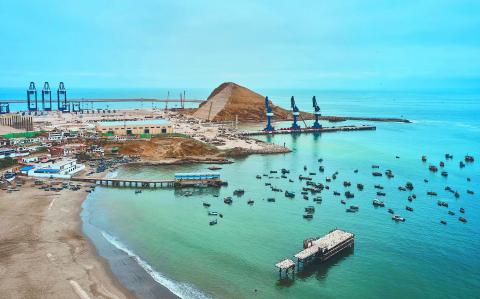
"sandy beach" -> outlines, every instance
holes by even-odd
[[[80,215],[82,203],[88,194],[82,190],[77,191],[65,190],[58,192],[40,190],[35,187],[32,180],[27,179],[19,191],[8,193],[2,189],[0,195],[0,251],[0,287],[3,298],[135,298],[132,294],[120,285],[114,277],[105,261],[97,255],[95,249],[82,233]]]

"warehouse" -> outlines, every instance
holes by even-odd
[[[136,135],[149,134],[153,135],[160,134],[173,133],[173,128],[171,124],[167,121],[162,119],[151,119],[153,120],[131,121],[113,121],[99,122],[96,127],[96,131],[104,135],[108,135],[112,136],[115,135],[119,136],[126,135]]]

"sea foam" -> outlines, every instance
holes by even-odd
[[[134,253],[129,249],[120,241],[116,238],[110,235],[104,231],[101,232],[104,238],[111,244],[118,249],[124,252],[129,256],[135,259],[138,264],[157,282],[168,289],[174,294],[179,297],[185,299],[207,299],[211,298],[197,289],[191,285],[187,283],[178,282],[173,280],[166,277],[162,274],[155,270],[145,261],[140,257]]]

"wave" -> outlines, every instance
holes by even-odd
[[[100,232],[106,240],[115,247],[120,250],[124,252],[129,256],[135,259],[138,264],[157,282],[168,289],[174,294],[179,297],[185,299],[211,299],[207,295],[203,293],[189,284],[175,281],[166,277],[162,274],[156,271],[145,261],[140,257],[134,253],[129,249],[120,241],[116,238],[103,231]]]

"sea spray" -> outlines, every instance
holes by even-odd
[[[122,251],[131,257],[135,259],[138,264],[158,283],[165,287],[178,297],[185,299],[207,299],[211,298],[194,287],[189,284],[175,281],[166,277],[162,274],[155,270],[145,261],[140,257],[134,253],[129,249],[120,241],[116,238],[103,231],[100,232],[106,240],[116,248]]]

